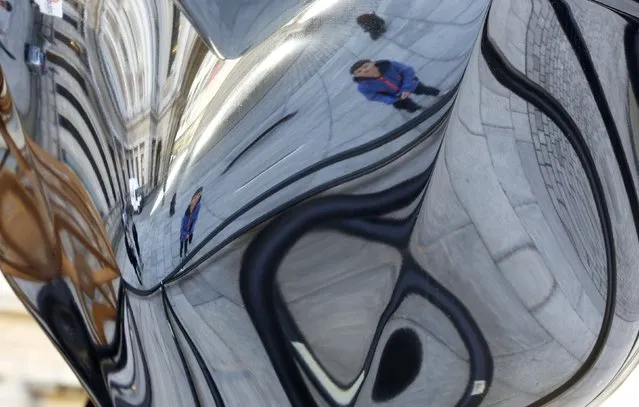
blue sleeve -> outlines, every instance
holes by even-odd
[[[397,98],[393,96],[385,94],[382,94],[372,91],[361,82],[358,86],[359,92],[365,96],[367,100],[372,101],[376,101],[381,102],[387,104],[392,104],[396,102]]]
[[[398,62],[392,61],[391,64],[403,77],[403,81],[399,91],[403,92],[407,91],[411,92],[413,87],[414,82],[416,78],[414,69],[407,65],[402,64]]]

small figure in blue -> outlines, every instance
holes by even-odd
[[[194,227],[199,214],[201,204],[200,204],[203,188],[199,187],[194,194],[186,210],[181,222],[180,241],[180,257],[187,254],[188,244],[192,242]]]
[[[376,61],[366,60],[359,60],[349,68],[354,80],[358,85],[358,91],[364,95],[368,100],[393,105],[396,109],[405,110],[411,113],[423,108],[410,98],[411,94],[436,96],[440,93],[439,89],[424,85],[416,75],[413,68],[395,61],[385,60]]]

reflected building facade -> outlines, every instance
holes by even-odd
[[[48,61],[44,72],[29,74],[25,65],[5,57],[1,61],[0,267],[12,288],[70,365],[96,405],[107,406],[415,406],[581,406],[603,402],[637,364],[639,229],[637,151],[639,72],[636,11],[626,3],[564,0],[500,0],[488,1],[388,0],[106,1],[64,3],[62,19],[22,9],[32,29],[28,42],[43,48]]]

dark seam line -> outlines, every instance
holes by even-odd
[[[173,324],[170,317],[167,303],[168,299],[165,292],[164,286],[162,284],[161,288],[163,304],[165,315],[170,332],[173,339],[185,373],[194,402],[197,407],[201,407],[201,403],[195,387],[189,366],[178,339],[174,331]]]
[[[64,116],[58,113],[58,121],[61,127],[68,131],[81,148],[89,161],[97,179],[107,204],[108,209],[111,207],[111,201],[109,198],[108,192],[102,177],[88,146],[75,126]],[[89,189],[87,184],[87,189]]]
[[[167,296],[166,292],[163,288],[162,293],[166,301],[165,305],[168,306],[168,309],[171,313],[178,327],[189,346],[204,376],[208,386],[215,401],[217,407],[224,407],[225,404],[218,388],[203,358],[192,339],[179,319]]]
[[[582,33],[568,5],[562,0],[549,0],[557,18],[578,60],[582,70],[587,80],[608,133],[610,142],[614,151],[630,204],[636,231],[639,238],[639,200],[625,151],[602,85],[596,70],[593,60]]]
[[[637,105],[639,107],[639,55],[636,48],[639,46],[638,37],[638,26],[635,24],[626,24],[624,31],[624,51],[626,59],[626,65],[631,89],[632,97]],[[639,165],[639,158],[637,155],[637,144],[631,135],[630,139],[633,150],[633,154],[635,165]],[[631,113],[629,111],[629,102],[626,108],[626,110],[628,117],[628,121],[627,125],[631,134],[633,130]]]
[[[228,238],[205,254],[182,272],[168,278],[166,283],[170,283],[187,274],[224,247],[247,231],[266,221],[266,220],[279,214],[299,203],[329,189],[371,173],[393,162],[407,153],[439,130],[445,124],[450,113],[450,109],[432,128],[389,156],[373,164],[341,177],[318,186],[278,207],[274,210],[258,218],[233,234]]]
[[[128,297],[128,293],[124,286],[121,290],[121,292],[126,294],[120,294],[125,298],[123,302],[125,304],[129,314],[130,320],[134,330],[134,335],[139,349],[141,354],[140,358],[142,362],[145,380],[145,389],[146,391],[141,406],[146,407],[152,406],[152,388],[150,380],[150,376],[145,354],[144,349],[141,342],[139,331],[135,318],[134,314],[131,308],[130,303]],[[120,403],[116,406],[120,407]]]
[[[0,162],[0,171],[3,168],[10,153],[9,150],[6,150],[4,155],[3,156],[2,160]]]
[[[639,200],[632,175],[630,166],[624,148],[602,85],[583,34],[568,4],[563,0],[549,0],[557,18],[580,64],[582,70],[589,84],[608,133],[611,144],[616,157],[632,213],[636,232],[639,239]],[[633,39],[631,25],[627,24],[624,33],[624,45],[629,78],[635,99],[639,96],[637,92],[639,90],[638,75],[637,70],[630,70],[639,68],[637,61],[637,54],[633,46]],[[635,145],[631,134],[631,146]],[[639,338],[639,333],[634,340],[635,344]],[[636,158],[636,153],[633,149],[632,156]],[[631,356],[629,352],[625,360]]]
[[[296,63],[302,56],[301,52],[294,57],[289,66],[280,76],[273,84],[270,90],[265,92],[263,95],[256,99],[251,98],[250,93],[244,100],[250,100],[254,102],[252,106],[242,115],[238,115],[238,119],[233,122],[225,133],[226,134],[230,134],[237,127],[241,124],[244,119],[250,115],[263,99],[270,95],[272,89],[279,85],[284,79],[288,73],[292,70],[291,66]],[[215,146],[211,146],[205,151],[200,152],[198,158],[192,163],[195,165]],[[200,115],[202,116],[207,115],[211,112],[211,108],[205,112]],[[219,104],[224,104],[227,99],[223,99]],[[195,132],[197,132],[201,126],[199,125]],[[243,73],[246,75],[251,72],[250,71]],[[221,86],[218,94],[222,88]]]
[[[542,88],[512,66],[497,48],[488,35],[488,20],[484,27],[481,46],[482,54],[491,72],[502,85],[533,105],[553,121],[563,133],[570,143],[579,159],[590,184],[599,216],[606,250],[608,283],[605,309],[599,334],[591,351],[582,365],[573,375],[557,388],[535,402],[531,403],[528,407],[540,407],[553,400],[568,390],[584,377],[594,365],[601,354],[606,343],[611,329],[614,313],[616,297],[616,264],[612,228],[607,207],[603,188],[592,157],[586,143],[577,126],[561,104]]]
[[[296,406],[315,406],[314,400],[306,390],[294,383],[302,381],[299,371],[292,366],[297,365],[287,343],[291,341],[305,341],[287,310],[280,292],[275,285],[271,290],[270,285],[275,283],[277,270],[283,257],[296,241],[315,227],[337,227],[341,232],[380,242],[395,248],[408,246],[417,216],[425,195],[420,192],[427,187],[434,163],[424,172],[387,190],[365,195],[340,195],[321,198],[298,208],[279,218],[260,233],[245,252],[240,275],[240,290],[247,306],[247,310],[264,344],[292,404]],[[420,295],[444,312],[459,333],[470,355],[470,376],[464,392],[455,406],[476,406],[480,404],[492,382],[493,363],[488,345],[469,312],[455,297],[417,265],[411,254],[403,248],[403,266],[391,298],[380,319],[365,364],[364,372],[369,373],[373,353],[386,323],[405,297],[412,293]],[[384,214],[409,205],[422,194],[420,202],[411,215],[402,220],[388,220],[376,219]],[[305,365],[301,364],[302,369],[326,401],[333,405],[337,404],[322,386],[318,386],[316,381]],[[483,391],[474,395],[474,384],[483,380],[485,384]],[[342,218],[355,213],[362,219],[353,222]],[[352,406],[357,400],[353,398],[347,405]],[[376,227],[386,228],[386,234]],[[361,391],[360,386],[354,397]]]
[[[108,177],[112,193],[115,200],[117,201],[118,197],[116,193],[113,181],[104,150],[94,127],[90,119],[78,100],[67,88],[60,84],[56,83],[56,92],[69,101],[76,109],[87,126],[93,138],[93,140],[97,147]]]
[[[594,3],[599,6],[608,10],[609,11],[614,13],[625,19],[626,21],[635,23],[639,22],[639,16],[635,16],[628,12],[622,9],[602,2],[598,0],[587,0],[590,2]],[[638,0],[632,0],[635,2]]]
[[[204,238],[174,270],[163,279],[163,283],[170,283],[188,271],[196,267],[222,247],[218,246],[181,273],[181,268],[200,250],[211,240],[234,221],[266,199],[283,189],[311,174],[340,162],[363,154],[384,146],[407,133],[447,104],[455,95],[459,85],[458,83],[451,91],[417,117],[376,139],[361,145],[326,158],[300,171],[264,192],[246,204],[227,218]],[[310,191],[295,201],[300,201],[303,196],[308,197],[323,190],[339,185],[341,179],[350,180],[349,175],[338,179],[338,182],[326,183]],[[128,288],[137,295],[145,296],[153,294],[159,289],[161,282],[149,289],[139,289],[125,282]],[[242,231],[249,230],[267,219],[272,214],[268,214],[247,225]],[[293,205],[289,202],[278,207],[272,213],[280,212]],[[235,233],[233,239],[239,234]]]
[[[88,92],[85,79],[78,69],[61,56],[50,51],[47,51],[46,56],[47,60],[59,66],[66,71],[69,75],[75,79],[86,94],[88,94]]]
[[[223,175],[242,157],[256,144],[269,133],[280,125],[289,120],[297,114],[297,111],[289,114],[280,119],[263,132],[236,156],[227,167],[223,170],[221,174]]]

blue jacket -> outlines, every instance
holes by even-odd
[[[184,241],[189,237],[187,236],[193,234],[195,224],[198,218],[199,213],[200,209],[200,202],[198,202],[193,209],[192,213],[189,213],[188,207],[182,219],[181,223],[181,227],[180,240]]]
[[[382,76],[378,78],[369,78],[355,77],[353,81],[358,82],[358,91],[364,95],[368,100],[381,102],[387,104],[392,104],[400,100],[400,96],[402,92],[413,92],[419,84],[419,80],[416,76],[413,68],[398,62],[382,60],[375,63]]]

